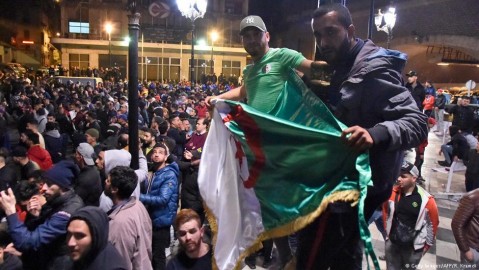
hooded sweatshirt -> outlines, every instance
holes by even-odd
[[[108,176],[109,172],[114,168],[118,166],[130,166],[131,160],[131,154],[125,150],[121,149],[119,150],[109,150],[105,151],[104,156],[105,163],[104,168],[105,176]],[[147,177],[148,172],[146,159],[142,152],[140,152],[139,159],[139,169],[134,170],[138,177],[138,182],[137,186],[132,194],[132,195],[139,199],[140,193],[140,185]],[[100,208],[106,212],[112,208],[113,204],[110,198],[106,196],[103,191],[100,197]]]
[[[87,223],[92,239],[91,247],[88,253],[83,255],[82,258],[74,263],[74,269],[89,270],[113,270],[128,269],[124,258],[122,258],[118,252],[108,240],[109,228],[109,221],[107,216],[99,207],[87,206],[76,211],[71,218],[68,225],[74,220],[82,220]]]
[[[41,147],[37,144],[30,147],[27,152],[28,158],[35,162],[39,165],[42,170],[47,170],[51,168],[53,164],[52,159],[49,152]]]
[[[53,163],[57,163],[58,162],[64,158],[62,155],[63,149],[62,150],[63,145],[63,141],[60,134],[58,130],[49,130],[51,131],[46,131],[44,134],[45,145],[46,149],[50,154]]]

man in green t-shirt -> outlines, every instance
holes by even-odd
[[[241,21],[240,28],[240,33],[245,51],[252,57],[253,63],[249,65],[244,69],[243,74],[244,82],[242,86],[231,90],[216,97],[210,97],[206,100],[208,105],[211,98],[216,98],[239,101],[247,98],[248,104],[254,108],[266,113],[270,112],[283,88],[291,69],[296,69],[304,73],[309,74],[312,61],[306,59],[301,53],[285,48],[269,48],[270,35],[261,17],[257,16],[248,16]]]

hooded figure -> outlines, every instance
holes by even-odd
[[[104,152],[104,163],[105,161],[104,170],[104,176],[107,177],[110,171],[114,168],[118,166],[126,166],[130,167],[131,159],[131,154],[127,151],[122,149],[118,150],[108,150]],[[139,199],[140,196],[140,184],[147,178],[148,172],[146,158],[141,150],[140,152],[139,159],[139,169],[134,170],[138,177],[138,182],[137,186],[132,195]],[[110,198],[106,196],[103,191],[100,197],[100,208],[106,212],[112,208],[113,204]]]
[[[72,216],[68,224],[68,229],[67,244],[70,250],[71,256],[74,261],[74,269],[83,270],[114,270],[127,269],[127,265],[124,258],[122,258],[118,252],[108,240],[109,230],[109,221],[107,215],[99,207],[87,206],[76,211]],[[87,226],[83,231],[74,230],[75,220],[80,220],[85,222]],[[89,236],[91,240],[86,240]]]

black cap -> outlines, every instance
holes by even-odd
[[[408,77],[417,76],[418,75],[416,71],[412,70],[410,71],[405,75]]]

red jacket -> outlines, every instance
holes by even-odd
[[[423,106],[424,110],[430,110],[434,109],[435,100],[434,96],[430,95],[427,95],[424,101],[423,102]]]
[[[53,163],[50,155],[48,151],[40,147],[40,145],[33,145],[28,149],[27,154],[28,158],[33,161],[37,163],[42,170],[47,170],[53,166]]]

